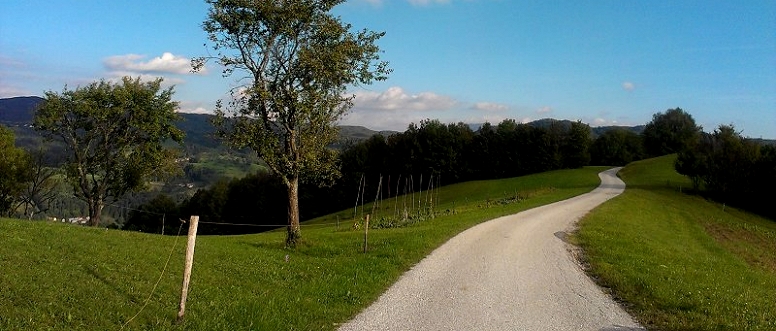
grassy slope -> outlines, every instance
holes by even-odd
[[[699,197],[680,193],[680,187],[687,188],[691,184],[673,170],[673,157],[669,156],[633,163],[619,173],[628,186],[624,194],[595,210],[584,219],[577,237],[585,250],[594,275],[619,298],[625,301],[636,318],[650,329],[673,330],[775,330],[776,325],[776,223],[707,201]]]
[[[479,222],[587,192],[598,184],[597,174],[602,168],[559,171],[505,180],[472,182],[448,186],[440,191],[437,209],[450,213],[403,228],[369,230],[369,253],[361,253],[363,233],[351,230],[353,210],[312,221],[303,230],[306,245],[295,250],[282,248],[283,232],[275,232],[255,235],[198,237],[185,325],[174,325],[180,288],[185,239],[49,223],[0,220],[0,329],[118,329],[140,309],[153,287],[171,251],[172,260],[145,310],[128,325],[126,329],[275,330],[303,330],[332,329],[356,314],[374,300],[405,271],[452,236]],[[495,202],[517,193],[525,199],[518,203],[500,204]],[[351,219],[337,229],[331,222],[336,219]],[[383,205],[389,214],[393,205],[386,201]]]

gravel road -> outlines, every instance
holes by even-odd
[[[595,207],[622,192],[626,186],[616,175],[618,168],[599,173],[602,184],[592,192],[562,201],[483,223],[464,231],[437,249],[406,273],[373,304],[339,329],[346,330],[642,330],[638,324],[585,274],[569,252],[569,245],[564,242],[566,231],[572,229],[577,220]]]

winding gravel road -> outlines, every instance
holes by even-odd
[[[592,192],[562,201],[483,223],[464,231],[437,249],[406,273],[373,304],[339,329],[344,330],[642,330],[638,324],[594,283],[586,275],[571,255],[564,240],[566,231],[571,229],[576,221],[592,209],[623,191],[626,185],[615,175],[619,167],[598,174],[602,184]]]

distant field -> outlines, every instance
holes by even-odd
[[[71,330],[119,330],[142,308],[172,251],[170,262],[146,308],[124,329],[183,330],[330,330],[353,316],[373,301],[405,271],[451,237],[480,222],[588,192],[599,184],[597,173],[606,168],[592,167],[583,169],[557,171],[504,180],[468,182],[444,187],[435,196],[436,218],[428,217],[403,227],[386,229],[369,229],[369,253],[362,253],[363,232],[351,229],[354,222],[352,209],[303,224],[304,245],[295,250],[283,249],[283,232],[236,236],[202,236],[198,238],[186,318],[183,326],[174,324],[179,299],[185,239],[132,232],[81,227],[55,223],[0,219],[0,330],[66,329]],[[377,209],[376,220],[393,214],[399,204],[427,199],[417,194],[413,197],[385,200]],[[371,213],[372,205],[365,205],[362,210]]]
[[[776,222],[765,219],[708,201],[696,196],[680,193],[691,186],[688,180],[676,173],[673,168],[674,157],[669,156],[632,163],[619,173],[627,185],[626,192],[590,213],[581,223],[581,228],[576,238],[584,249],[593,274],[601,284],[612,289],[615,296],[625,302],[629,311],[649,329],[664,330],[776,330]]]

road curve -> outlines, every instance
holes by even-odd
[[[623,192],[625,185],[616,175],[618,168],[599,173],[601,184],[593,191],[573,198],[482,223],[459,234],[437,249],[406,273],[373,304],[339,329],[343,331],[353,330],[642,330],[638,324],[585,274],[568,251],[564,231],[571,229],[576,221],[596,206]]]

